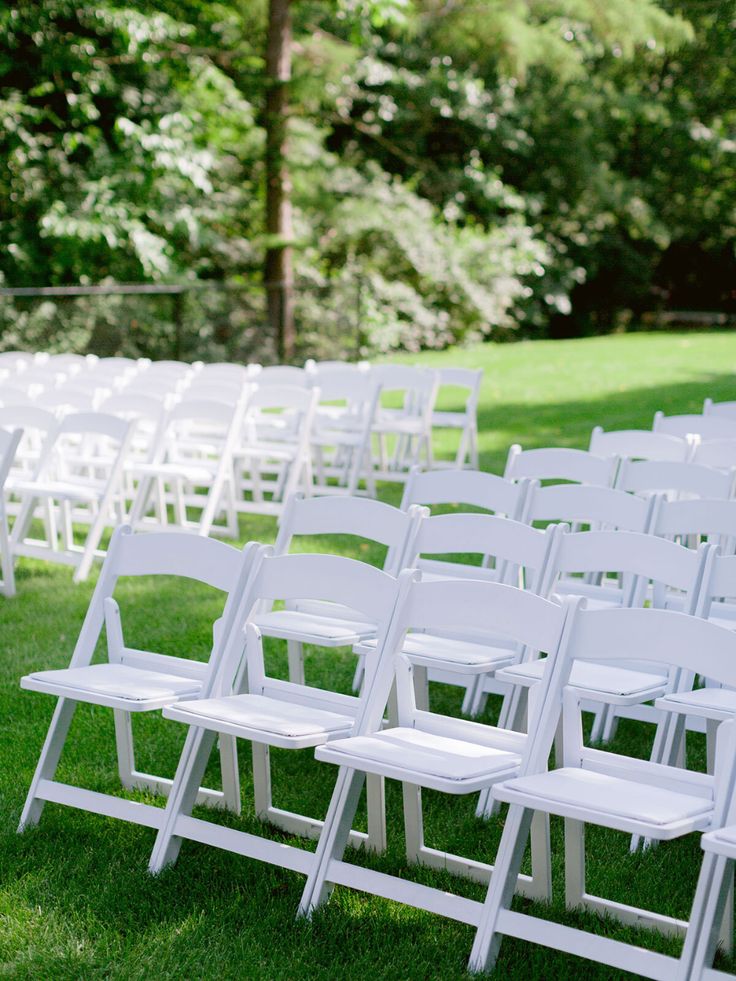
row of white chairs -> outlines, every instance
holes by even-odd
[[[310,445],[319,404],[319,389],[273,386],[243,388],[243,403],[238,412],[216,400],[184,398],[165,413],[148,397],[120,393],[107,401],[104,413],[70,414],[59,421],[37,406],[0,407],[0,428],[24,428],[24,440],[14,444],[10,467],[4,463],[4,496],[12,495],[7,509],[17,517],[10,541],[4,514],[1,546],[6,594],[12,594],[12,554],[46,558],[74,565],[77,580],[85,579],[94,560],[103,554],[100,545],[106,529],[128,519],[138,528],[179,527],[204,535],[215,533],[237,538],[237,514],[244,511],[279,514],[286,499],[300,487],[305,493],[324,492],[329,488],[312,480]],[[516,445],[510,450],[504,474],[510,481],[523,478],[568,480],[638,492],[665,491],[678,496],[724,498],[732,495],[736,443],[726,440],[700,442],[652,431],[604,432],[596,428],[591,437],[591,451],[556,448],[523,451]],[[366,428],[352,446],[351,477],[341,482],[347,492],[355,492],[370,433]],[[33,517],[43,521],[44,538],[30,537]],[[343,418],[339,423],[343,434],[353,435]],[[82,541],[75,541],[75,527],[82,530]],[[522,517],[517,511],[501,509],[512,517]],[[630,453],[627,459],[614,455],[614,451]],[[721,468],[701,464],[703,457]]]
[[[706,830],[708,854],[733,846],[736,831],[723,830],[734,809],[734,708],[722,711],[711,773],[690,772],[665,755],[646,762],[584,745],[580,712],[593,695],[575,674],[647,678],[661,688],[667,677],[685,694],[685,679],[702,673],[728,693],[736,689],[736,637],[730,628],[706,620],[712,600],[736,596],[736,556],[722,556],[714,543],[694,549],[649,535],[629,531],[564,533],[558,526],[542,531],[493,515],[459,514],[430,517],[416,507],[404,512],[361,499],[339,501],[346,509],[341,521],[329,520],[338,502],[295,501],[292,530],[312,535],[350,526],[364,534],[403,524],[406,565],[425,549],[436,554],[486,550],[523,568],[533,539],[542,544],[541,571],[568,542],[576,542],[578,570],[588,570],[589,554],[598,553],[598,570],[623,569],[620,584],[574,582],[563,599],[550,598],[566,569],[558,565],[552,586],[498,582],[499,570],[447,565],[404,569],[395,575],[340,556],[278,554],[252,543],[241,552],[215,541],[182,535],[134,535],[126,527],[116,532],[68,669],[35,672],[23,679],[23,687],[57,696],[57,706],[20,821],[21,829],[37,823],[47,800],[150,826],[158,832],[149,867],[154,873],[175,860],[185,839],[209,844],[307,874],[300,910],[305,916],[326,900],[334,883],[365,891],[471,924],[477,929],[469,966],[475,971],[491,966],[503,934],[535,941],[650,977],[700,978],[716,947],[729,886],[725,861],[705,859],[689,925],[590,895],[585,891],[583,824],[597,824],[659,842]],[[411,643],[432,637],[450,640],[444,666],[457,667],[458,625],[477,647],[506,651],[505,663],[519,662],[518,652],[544,653],[541,672],[530,693],[526,732],[502,719],[496,726],[434,714],[417,694],[416,657]],[[186,575],[227,594],[222,616],[213,627],[213,647],[208,665],[125,646],[120,606],[112,596],[119,576]],[[335,647],[336,632],[316,634],[314,625],[337,615],[360,638],[358,623],[369,624],[377,642],[366,656],[366,678],[360,696],[350,696],[268,676],[263,655],[262,635],[290,638],[310,621],[312,642]],[[509,909],[514,890],[541,899],[552,894],[548,814],[564,817],[566,901],[665,932],[687,934],[680,960]],[[158,791],[168,797],[166,808],[59,783],[54,777],[76,703],[104,705],[114,710],[120,778],[125,787]],[[454,795],[477,794],[510,804],[495,868],[425,846],[422,828],[421,787]],[[355,864],[345,857],[347,843],[382,851],[387,841],[381,782],[387,777],[402,782],[408,858],[490,882],[484,903]],[[316,748],[316,758],[340,767],[325,821],[272,807],[269,746],[290,749]],[[252,742],[256,814],[294,833],[319,838],[316,852],[230,827],[191,813],[196,802],[240,810],[236,738]],[[130,714],[162,709],[164,715],[190,727],[174,780],[135,770]],[[639,601],[611,597],[614,588],[631,596],[646,564],[646,577],[674,585],[680,610],[644,608]],[[697,502],[641,501],[609,488],[547,487],[559,499],[624,499],[673,514]],[[201,788],[204,771],[218,736],[223,790]],[[368,834],[351,830],[364,782],[368,793]],[[532,876],[518,874],[530,830],[532,835]],[[107,636],[107,662],[91,663],[102,630]],[[547,770],[555,732],[561,732],[554,769]],[[273,610],[274,600],[286,601],[286,610]],[[657,704],[666,716],[666,695]]]
[[[478,467],[477,408],[482,370],[447,368],[431,371],[414,366],[355,364],[335,361],[306,363],[305,367],[249,365],[135,361],[122,358],[98,359],[76,355],[47,356],[39,362],[17,352],[0,354],[0,404],[32,403],[56,412],[97,410],[107,398],[123,392],[161,401],[168,407],[185,394],[235,404],[241,401],[243,388],[251,384],[322,389],[324,405],[317,417],[323,431],[315,442],[315,449],[330,447],[327,436],[343,436],[338,448],[348,444],[340,420],[349,422],[349,430],[370,427],[377,443],[376,463],[385,479],[401,479],[409,461],[432,463],[432,432],[449,429],[460,434],[454,465]],[[462,407],[452,410],[440,409],[435,405],[440,388],[450,387]],[[392,407],[381,407],[381,393],[393,395]],[[338,452],[338,466],[344,468],[342,461]]]

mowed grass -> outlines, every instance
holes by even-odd
[[[185,841],[177,865],[154,880],[145,872],[154,836],[151,830],[48,804],[38,828],[19,836],[14,832],[53,708],[52,698],[19,691],[18,678],[28,671],[67,665],[94,583],[73,586],[69,570],[22,559],[18,571],[18,598],[0,601],[0,976],[12,978],[93,978],[426,979],[463,977],[473,937],[469,927],[340,887],[328,906],[307,923],[294,918],[303,882],[302,876]],[[479,416],[483,468],[501,472],[509,444],[586,446],[591,428],[648,427],[657,408],[670,412],[700,411],[704,397],[736,399],[736,340],[725,332],[698,335],[644,334],[577,341],[487,345],[410,359],[429,365],[466,365],[486,369]],[[625,835],[591,829],[588,836],[589,892],[687,918],[700,859],[697,836],[632,857]],[[220,600],[203,588],[165,581],[137,581],[118,590],[128,643],[205,657]],[[57,778],[101,791],[118,792],[111,712],[100,707],[79,707]],[[493,860],[503,818],[480,823],[474,816],[474,798],[453,800],[428,792],[425,797],[428,843],[479,859]],[[316,816],[324,815],[336,771],[305,753],[273,753],[275,803]],[[624,975],[565,955],[506,939],[494,977],[506,979],[607,979]],[[484,890],[464,880],[408,866],[404,857],[399,787],[387,787],[390,845],[386,856],[351,855],[352,860],[479,898]],[[561,827],[553,821],[555,899],[550,906],[535,906],[535,913],[620,938],[630,937],[677,955],[681,943],[566,910],[562,896]],[[140,768],[172,774],[184,736],[182,726],[153,717],[135,720]],[[308,651],[307,680],[349,692],[354,661],[351,655]],[[252,815],[249,748],[241,743],[243,818],[213,814],[211,819],[283,839],[277,830],[259,824]],[[615,747],[646,757],[652,734],[644,727],[622,723]],[[242,539],[274,540],[275,522],[250,518],[241,522]],[[441,711],[459,712],[459,695],[451,689],[432,686],[432,706]],[[329,543],[345,554],[377,562],[381,557],[370,545],[345,540]],[[275,646],[268,650],[273,673],[285,675],[285,654]],[[693,759],[702,759],[702,745],[693,738]],[[396,502],[398,489],[385,487],[384,498]],[[212,765],[207,780],[216,787],[219,774]],[[448,452],[451,440],[440,439],[438,449]],[[325,545],[305,541],[305,551]]]

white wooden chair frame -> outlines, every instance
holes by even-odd
[[[262,548],[257,566],[240,603],[238,621],[245,624],[244,631],[235,631],[220,661],[211,692],[212,702],[184,703],[166,710],[164,715],[190,726],[162,825],[150,859],[149,870],[154,873],[176,860],[182,840],[187,838],[305,873],[314,864],[314,853],[239,830],[229,829],[190,815],[217,732],[248,740],[252,743],[255,809],[261,819],[301,837],[318,838],[325,822],[275,807],[271,795],[270,746],[295,750],[309,748],[351,731],[365,699],[269,678],[265,672],[260,631],[248,618],[263,600],[311,598],[322,600],[327,598],[370,615],[378,624],[379,636],[384,639],[401,589],[406,589],[407,575],[397,580],[382,571],[350,559],[327,555],[301,555],[269,556],[269,548]],[[351,832],[353,844],[383,851],[386,834],[382,779],[371,780],[368,807],[368,833]],[[304,710],[307,716],[298,716],[295,733],[271,730],[262,721],[270,706],[283,712],[286,706]],[[299,722],[310,715],[315,722],[299,731]],[[255,697],[258,701],[255,713],[247,712]],[[236,714],[245,697],[245,714]],[[227,711],[233,705],[234,717]]]
[[[396,577],[405,564],[405,556],[415,538],[427,510],[414,506],[403,511],[383,502],[363,498],[347,497],[336,500],[328,498],[306,498],[301,494],[294,494],[287,500],[273,551],[276,556],[288,554],[295,536],[350,535],[374,541],[388,547],[382,571]],[[362,639],[376,636],[376,624],[367,625],[357,611],[319,602],[296,601],[290,603],[287,611],[273,614],[268,604],[263,604],[252,619],[263,635],[280,638],[286,641],[290,682],[305,685],[303,644],[311,644],[326,648],[352,647]],[[353,690],[359,689],[364,667],[361,659],[359,666],[360,678]],[[326,624],[335,628],[329,635],[321,629]]]
[[[161,807],[58,782],[54,779],[77,704],[85,702],[113,709],[119,778],[123,787],[169,795],[172,779],[142,772],[136,769],[131,718],[133,713],[156,711],[180,697],[191,697],[208,685],[209,664],[125,646],[119,607],[112,595],[119,577],[150,575],[182,576],[202,582],[227,594],[222,616],[213,626],[213,647],[210,663],[217,661],[218,648],[227,641],[239,600],[257,549],[249,545],[242,552],[224,543],[180,533],[134,535],[130,526],[121,526],[115,531],[67,670],[33,672],[21,680],[21,688],[57,696],[57,703],[21,815],[19,831],[38,823],[46,800],[156,828],[162,824],[164,811]],[[239,780],[234,740],[222,739],[220,745],[223,791],[196,788],[199,802],[239,810]],[[83,669],[90,667],[103,626],[106,630],[108,661],[98,665],[93,677]],[[149,691],[146,687],[149,678],[155,687]]]
[[[333,885],[339,884],[473,924],[479,923],[482,904],[433,887],[353,865],[344,858],[350,829],[366,774],[387,776],[403,782],[405,823],[409,856],[485,883],[496,873],[488,864],[440,852],[433,853],[423,842],[420,787],[428,787],[452,794],[470,794],[503,778],[502,773],[517,772],[530,753],[537,760],[539,733],[529,736],[473,722],[445,717],[419,710],[415,704],[411,667],[401,653],[409,626],[437,631],[462,621],[472,628],[503,634],[529,646],[547,650],[553,666],[563,645],[570,611],[577,600],[559,605],[508,585],[470,580],[414,582],[398,609],[381,655],[375,682],[353,738],[337,740],[316,749],[317,758],[339,765],[338,777],[316,857],[299,905],[300,914],[308,916],[328,899]],[[535,822],[531,876],[518,876],[518,888],[524,895],[545,899],[551,892],[548,827],[544,822]],[[394,680],[398,707],[395,725],[381,732],[381,719]],[[483,756],[484,749],[488,755],[463,777],[454,769],[464,757]],[[550,670],[540,689],[540,704],[546,703]],[[398,739],[398,752],[390,752],[393,739]],[[411,756],[414,741],[418,752]]]
[[[613,486],[619,462],[617,457],[599,457],[588,451],[563,447],[537,448],[525,450],[517,443],[510,447],[504,472],[504,478],[511,480],[526,478],[541,480],[569,481],[606,487]]]
[[[590,895],[585,890],[584,823],[593,823],[625,832],[668,840],[721,825],[733,791],[736,759],[734,726],[730,722],[720,734],[715,777],[587,748],[582,743],[581,691],[567,686],[575,657],[602,662],[628,659],[634,654],[664,666],[674,665],[684,671],[705,670],[725,683],[736,684],[736,636],[722,628],[679,612],[643,609],[578,611],[568,646],[554,668],[538,727],[549,734],[558,717],[559,703],[563,700],[562,742],[564,771],[545,772],[551,739],[538,740],[539,756],[526,760],[520,778],[494,786],[493,797],[510,804],[493,877],[480,917],[469,963],[471,972],[490,971],[496,962],[503,934],[512,936],[661,981],[677,975],[678,959],[636,945],[537,918],[529,913],[509,909],[533,816],[540,813],[561,815],[565,820],[566,905],[607,913],[618,920],[672,935],[683,935],[689,930],[686,922]],[[569,773],[580,774],[568,787],[588,788],[572,792],[559,782]],[[607,801],[613,797],[619,802],[615,811]],[[689,927],[697,934],[698,921],[692,920]]]
[[[11,544],[14,555],[38,558],[73,566],[75,582],[85,581],[94,562],[106,555],[99,547],[104,530],[121,522],[120,505],[123,489],[123,470],[135,424],[103,413],[81,413],[66,416],[45,443],[32,480],[13,480],[12,488],[21,498],[21,507],[12,529]],[[76,473],[73,480],[56,477],[57,464],[67,465],[69,461],[60,457],[57,447],[58,440],[67,437],[81,437],[80,455],[71,461]],[[118,445],[109,459],[100,459],[94,455],[88,458],[84,440],[109,439]],[[39,504],[43,512],[46,538],[42,540],[26,537]],[[86,524],[88,528],[84,544],[80,546],[73,541],[73,523]],[[98,475],[98,486],[85,485],[85,473]]]
[[[451,467],[460,469],[466,467],[474,470],[478,470],[478,431],[477,414],[479,395],[483,377],[483,369],[449,368],[438,369],[439,381],[438,388],[447,387],[464,389],[468,392],[463,409],[459,411],[439,410],[435,408],[432,413],[432,430],[445,429],[460,431],[460,440],[454,461],[439,460],[434,455],[432,466],[436,469]]]

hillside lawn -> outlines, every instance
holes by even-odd
[[[177,865],[154,880],[145,872],[155,833],[150,830],[47,803],[39,828],[19,836],[14,832],[54,705],[52,698],[19,690],[18,679],[28,671],[66,666],[95,582],[72,585],[70,569],[23,559],[18,563],[18,598],[0,602],[0,977],[18,979],[298,979],[447,979],[464,977],[473,931],[467,926],[339,887],[311,923],[294,921],[303,876],[185,841]],[[479,417],[482,468],[501,473],[508,445],[586,447],[591,428],[649,428],[657,408],[669,413],[700,411],[704,397],[736,400],[736,338],[725,332],[681,334],[638,334],[572,341],[486,345],[401,359],[432,366],[461,365],[485,368]],[[631,856],[625,834],[589,829],[589,891],[687,919],[701,855],[697,836]],[[173,653],[206,654],[218,600],[203,588],[160,581],[123,584],[119,591],[127,643]],[[79,707],[57,778],[101,791],[117,792],[112,713],[100,707]],[[467,856],[492,862],[503,820],[480,822],[474,816],[475,797],[453,799],[426,792],[427,841]],[[333,767],[315,762],[311,752],[273,752],[275,803],[319,817],[325,812],[335,775]],[[625,975],[561,954],[506,938],[494,976],[505,979],[608,979]],[[447,875],[409,867],[404,859],[399,785],[389,784],[387,794],[390,845],[385,857],[352,856],[353,860],[479,898],[484,889]],[[635,936],[657,949],[677,955],[681,943],[566,910],[562,896],[561,826],[553,821],[555,900],[537,914],[624,939]],[[173,773],[185,732],[179,724],[154,717],[135,719],[139,766],[160,773]],[[307,680],[349,692],[354,659],[349,653],[308,652]],[[212,818],[282,839],[279,832],[259,824],[250,810],[250,764],[248,746],[240,743],[245,816]],[[651,734],[646,727],[622,723],[614,748],[648,756]],[[241,539],[274,540],[273,519],[241,518]],[[432,686],[433,709],[459,712],[458,690]],[[330,544],[347,555],[381,561],[374,549],[345,540]],[[268,651],[274,672],[284,676],[285,655],[276,645]],[[691,762],[703,762],[702,739],[691,737]],[[381,496],[396,503],[400,491],[385,485]],[[217,786],[217,769],[211,766],[207,781]]]

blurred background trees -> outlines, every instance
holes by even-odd
[[[5,248],[0,252],[0,279],[5,286],[119,282],[223,282],[262,294],[219,311],[202,307],[188,337],[191,349],[237,357],[241,335],[266,320],[263,281],[284,281],[284,254],[294,263],[296,350],[312,349],[349,308],[359,323],[355,350],[435,347],[477,336],[564,336],[608,331],[655,309],[736,310],[733,243],[736,214],[736,81],[733,0],[421,0],[291,0],[291,81],[275,88],[265,72],[270,22],[273,36],[274,0],[161,0],[151,3],[26,0],[0,12],[0,215]],[[4,305],[0,345],[8,344],[52,313]],[[138,313],[138,349],[155,350],[156,320],[169,315]],[[292,208],[291,219],[279,225],[266,186]],[[90,343],[92,327],[79,320],[77,344]]]

